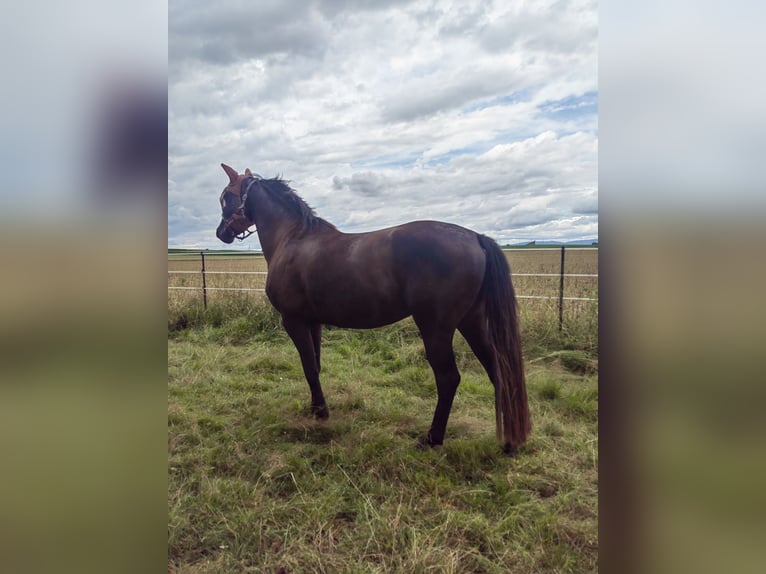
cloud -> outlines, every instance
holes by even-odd
[[[264,0],[255,3],[236,0],[224,0],[216,3],[202,2],[198,0],[176,0],[169,5],[169,58],[171,62],[195,60],[219,66],[256,58],[261,58],[277,54],[297,54],[321,57],[330,32],[327,22],[316,9],[302,9],[293,2],[279,2]]]
[[[170,22],[169,139],[169,176],[175,184],[168,201],[169,243],[179,246],[186,240],[216,248],[211,232],[220,216],[217,198],[227,179],[218,165],[223,161],[241,171],[248,167],[266,177],[281,175],[324,217],[344,231],[362,231],[417,219],[445,219],[501,238],[567,239],[597,230],[597,102],[595,5],[591,2],[534,3],[518,7],[499,1],[450,4],[417,0],[409,2],[360,2],[320,0],[312,3],[267,1],[254,3],[232,0],[211,4],[186,0],[171,4]]]
[[[573,199],[570,204],[571,211],[575,214],[590,215],[597,215],[598,211],[598,200],[595,191],[584,192],[581,197]]]
[[[387,187],[387,182],[386,178],[374,172],[360,172],[352,174],[350,178],[343,178],[336,176],[333,177],[333,188],[337,190],[347,188],[353,193],[365,196],[380,196]]]

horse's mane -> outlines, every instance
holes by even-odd
[[[334,225],[317,216],[312,208],[289,186],[289,182],[282,180],[279,176],[272,179],[263,179],[259,180],[260,186],[267,192],[268,196],[286,211],[290,215],[296,218],[302,225],[306,229],[313,230],[325,227],[336,229]]]

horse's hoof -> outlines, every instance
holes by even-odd
[[[510,443],[505,443],[503,448],[503,452],[507,455],[511,457],[516,457],[518,454],[518,448],[514,446]]]
[[[418,440],[416,444],[416,448],[420,450],[424,450],[429,447],[439,446],[443,444],[443,441],[436,442],[431,439],[430,433],[427,435],[421,436]]]
[[[311,411],[315,418],[324,420],[329,418],[329,410],[326,405],[320,406],[315,406],[311,405]]]

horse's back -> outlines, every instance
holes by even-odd
[[[409,266],[414,265],[418,267],[423,266],[438,274],[447,275],[455,272],[458,263],[469,263],[483,253],[476,233],[463,227],[453,224],[435,221],[416,221],[393,228],[393,233],[395,255],[399,264]]]

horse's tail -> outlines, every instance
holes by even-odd
[[[518,446],[525,442],[531,429],[520,340],[516,298],[510,276],[510,267],[501,249],[495,241],[483,235],[479,235],[479,241],[486,254],[486,268],[481,291],[485,304],[485,310],[488,327],[489,341],[494,355],[496,426],[498,439],[503,441],[506,452],[515,452]]]

